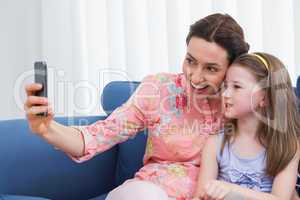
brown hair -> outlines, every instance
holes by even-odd
[[[298,110],[298,100],[294,92],[288,72],[283,63],[277,57],[264,53],[255,53],[255,55],[247,54],[242,55],[236,59],[233,63],[245,68],[253,74],[256,78],[260,87],[265,90],[266,94],[267,105],[258,111],[261,117],[263,117],[264,121],[260,120],[260,123],[256,131],[259,142],[266,148],[266,173],[273,177],[285,168],[293,158],[295,156],[298,146],[298,142],[300,131],[300,118]],[[225,135],[222,145],[222,152],[225,144],[229,144],[233,141],[235,136],[236,120],[231,120],[225,127]],[[228,126],[233,124],[233,127]]]
[[[188,44],[191,38],[195,36],[204,39],[209,42],[214,42],[223,48],[227,51],[229,64],[231,64],[235,58],[242,54],[247,53],[249,49],[249,45],[246,41],[245,43],[243,30],[241,27],[230,15],[217,13],[218,14],[213,14],[201,19],[190,26],[190,30],[187,36],[186,40],[186,44]]]

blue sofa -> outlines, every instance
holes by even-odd
[[[73,161],[62,152],[57,150],[35,135],[31,132],[25,119],[0,121],[0,157],[1,161],[0,168],[0,200],[43,200],[47,199],[60,200],[85,200],[97,197],[96,200],[102,200],[110,190],[119,185],[127,179],[133,177],[134,173],[142,166],[142,160],[145,148],[146,140],[146,131],[139,134],[136,137],[116,146],[86,162],[78,164]],[[118,106],[125,102],[138,85],[138,82],[110,82],[104,89],[101,101],[103,108],[108,115]],[[92,123],[100,119],[105,119],[106,116],[91,116],[87,117],[74,117],[72,118],[60,117],[54,120],[66,125],[84,125]],[[30,196],[37,196],[42,198],[28,197]]]
[[[14,120],[0,121],[0,157],[1,161],[0,168],[0,200],[44,200],[48,199],[59,200],[85,200],[89,199],[98,200],[103,200],[108,192],[129,178],[133,177],[134,173],[142,166],[142,160],[145,148],[146,140],[146,131],[139,134],[134,138],[122,143],[84,163],[78,164],[71,160],[62,152],[57,150],[29,131],[26,119],[22,119]],[[103,107],[108,115],[118,106],[125,102],[138,85],[138,82],[110,82],[104,89],[101,101]],[[56,118],[57,121],[66,125],[83,125],[92,123],[100,119],[105,119],[105,116],[88,116],[90,117]],[[298,97],[300,96],[300,76],[295,91]],[[42,198],[29,197],[31,196],[37,196]]]

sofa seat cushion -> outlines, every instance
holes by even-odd
[[[0,200],[49,200],[49,199],[38,197],[25,196],[13,195],[0,195]]]
[[[106,197],[108,193],[104,194],[100,196],[90,199],[88,200],[105,200]]]

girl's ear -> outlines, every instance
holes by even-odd
[[[268,106],[268,104],[267,95],[265,91],[262,98],[262,99],[259,104],[260,107],[262,108]]]

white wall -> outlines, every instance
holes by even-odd
[[[14,98],[14,84],[19,75],[24,71],[32,69],[32,64],[35,60],[39,60],[41,57],[41,37],[40,0],[28,0],[24,1],[18,0],[1,0],[0,3],[0,77],[0,89],[1,93],[0,104],[0,119],[13,118],[22,116],[22,112],[17,107]]]
[[[35,0],[0,0],[0,90],[2,94],[0,100],[0,120],[23,117],[22,104],[24,100],[24,83],[32,81],[32,76],[28,76],[35,60],[46,60],[50,69],[50,78],[49,95],[57,115],[73,115],[96,114],[102,113],[99,103],[100,93],[104,84],[111,80],[128,78],[132,80],[139,80],[147,74],[163,71],[180,72],[182,59],[185,52],[185,38],[188,31],[188,26],[196,20],[215,12],[225,12],[231,14],[244,28],[247,41],[251,44],[251,51],[266,51],[274,54],[283,60],[287,65],[294,84],[300,72],[300,58],[299,54],[300,44],[300,22],[300,0],[242,0],[208,0],[204,1],[194,0]],[[113,70],[117,72],[101,78],[98,71]],[[83,90],[82,86],[86,87],[89,82],[89,90]]]

